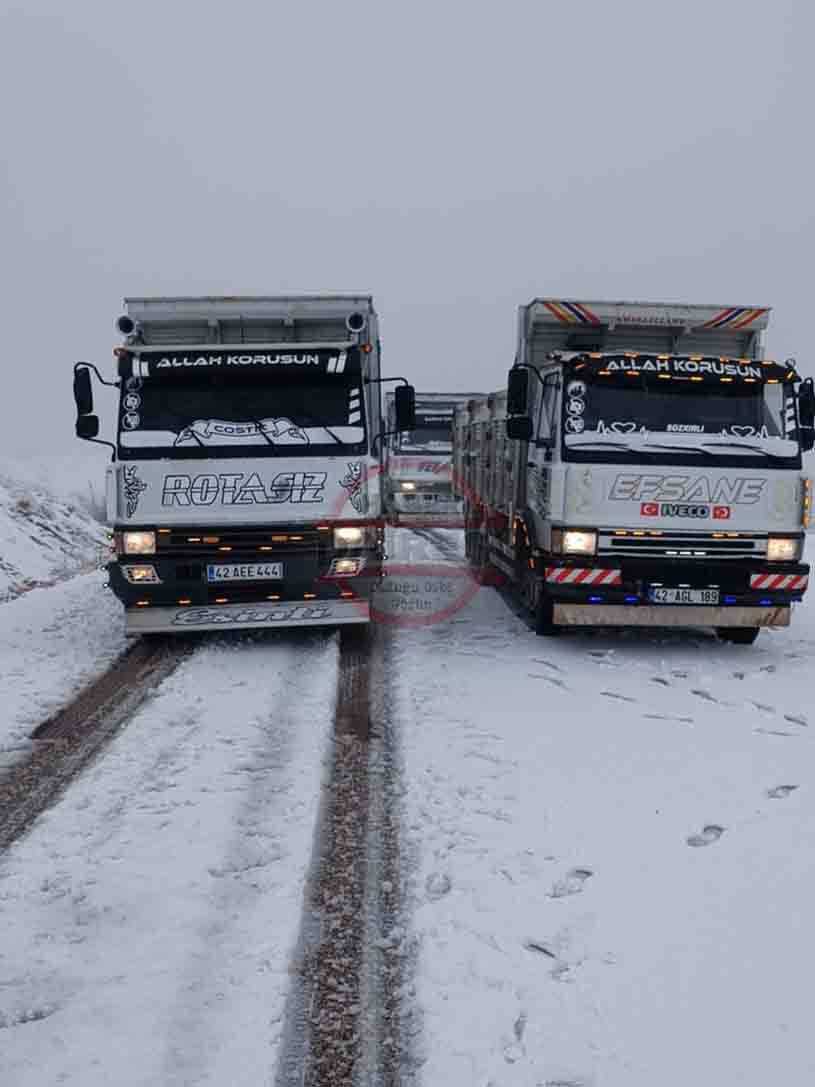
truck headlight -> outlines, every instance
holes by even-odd
[[[127,531],[123,533],[123,553],[129,555],[142,555],[155,553],[155,547],[156,535],[154,531]]]
[[[800,539],[793,537],[769,537],[767,547],[767,559],[770,561],[795,561],[799,558],[800,543]]]
[[[404,481],[400,483],[400,487],[402,491],[416,491],[416,483],[411,481]]]
[[[335,547],[355,547],[362,546],[364,541],[364,529],[359,527],[346,526],[334,529],[334,543]]]
[[[560,550],[562,554],[581,555],[595,555],[597,546],[597,533],[593,531],[567,529],[562,531]]]

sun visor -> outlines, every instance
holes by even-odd
[[[633,377],[682,380],[695,382],[788,383],[801,380],[793,366],[769,360],[734,359],[696,355],[670,355],[627,353],[598,353],[576,354],[565,360],[572,373],[599,378],[619,378],[624,380]]]
[[[205,348],[143,351],[119,349],[119,377],[145,379],[175,383],[190,380],[207,380],[208,375],[218,374],[218,381],[226,379],[246,380],[249,375],[254,380],[282,373],[289,375],[343,375],[360,373],[360,349],[356,347],[317,347],[293,345],[266,348],[253,346],[244,348],[210,349]]]

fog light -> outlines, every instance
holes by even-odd
[[[156,571],[154,565],[124,565],[121,567],[123,575],[128,582],[132,584],[161,584],[161,580]]]
[[[769,537],[767,547],[767,557],[769,561],[794,561],[798,558],[799,548],[799,539],[792,537]]]
[[[123,549],[124,553],[130,555],[151,554],[155,554],[155,546],[156,534],[152,531],[127,531],[123,533]]]
[[[365,564],[365,560],[363,556],[356,558],[337,558],[333,559],[330,565],[327,576],[330,577],[346,577],[357,576],[361,571]]]

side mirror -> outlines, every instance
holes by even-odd
[[[73,387],[78,416],[88,415],[93,412],[93,396],[89,369],[84,368],[80,368],[74,370]]]
[[[526,416],[518,416],[506,419],[506,433],[509,440],[529,442],[533,436],[533,424],[531,419]]]
[[[99,430],[99,420],[97,416],[92,414],[81,414],[77,420],[75,429],[77,437],[86,440],[93,440],[98,436]]]
[[[507,394],[507,413],[512,416],[522,416],[526,414],[528,405],[528,370],[514,367],[508,371]]]
[[[798,392],[798,412],[800,432],[800,444],[803,451],[811,451],[815,445],[815,390],[812,379],[808,378],[801,385]]]
[[[412,430],[415,426],[416,417],[415,406],[415,388],[411,385],[399,385],[395,390],[394,396],[396,431]]]

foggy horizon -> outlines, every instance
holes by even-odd
[[[0,408],[0,454],[77,452],[70,374],[74,360],[88,360],[113,377],[114,322],[127,295],[371,293],[380,316],[384,375],[406,375],[420,390],[489,391],[501,387],[514,354],[517,306],[537,297],[772,306],[767,355],[797,358],[802,373],[815,373],[806,331],[813,226],[809,43],[815,22],[810,7],[785,0],[771,12],[754,2],[739,5],[689,3],[676,18],[641,1],[564,10],[526,2],[485,9],[420,3],[396,12],[367,2],[282,8],[244,1],[207,13],[187,2],[166,8],[151,0],[134,8],[83,0],[66,9],[50,0],[32,9],[8,0],[0,9],[0,86],[6,101],[0,219],[7,372],[13,389]],[[111,410],[100,397],[103,433],[111,432]]]

